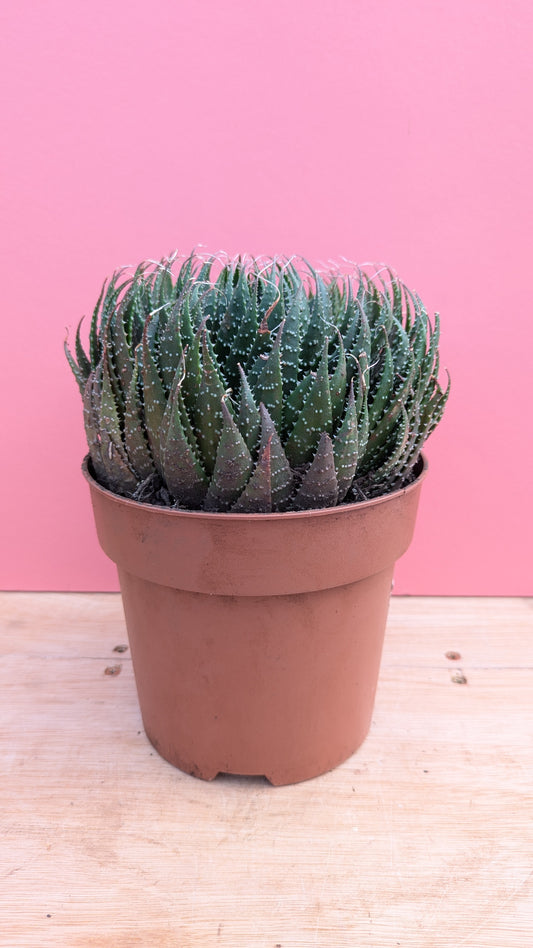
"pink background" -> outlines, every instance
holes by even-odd
[[[85,449],[80,400],[61,351],[66,328],[92,309],[102,281],[116,266],[203,243],[210,249],[305,255],[317,262],[342,255],[360,261],[388,261],[443,318],[442,360],[452,373],[453,392],[443,424],[428,443],[431,472],[424,490],[415,542],[397,569],[396,592],[447,594],[531,594],[532,480],[531,384],[533,335],[531,254],[533,9],[530,0],[403,0],[301,0],[173,2],[20,0],[2,15],[2,107],[2,330],[0,383],[2,387],[1,587],[9,589],[108,590],[117,588],[114,568],[97,547],[88,494],[78,468]]]

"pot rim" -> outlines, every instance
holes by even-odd
[[[227,522],[259,522],[308,518],[312,516],[317,517],[338,516],[341,512],[367,509],[411,492],[418,488],[427,475],[428,469],[428,459],[422,451],[416,465],[420,467],[419,473],[411,483],[405,487],[365,501],[339,504],[333,507],[308,509],[299,511],[281,511],[269,513],[243,513],[177,509],[145,503],[121,496],[104,487],[98,482],[89,469],[90,455],[84,457],[81,468],[83,475],[91,487],[123,506],[143,509],[170,517],[184,517],[192,520],[197,519]]]

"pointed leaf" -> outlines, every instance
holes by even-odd
[[[86,383],[87,381],[82,370],[72,355],[68,346],[68,337],[64,342],[64,349],[67,360],[76,381],[83,399]]]
[[[91,364],[86,354],[81,341],[81,326],[83,321],[83,317],[79,323],[77,328],[75,340],[75,346],[76,356],[80,370],[85,378],[87,379],[91,370]]]
[[[257,277],[256,284],[257,308],[258,319],[259,323],[263,323],[266,329],[270,330],[277,327],[283,318],[282,289],[279,284],[279,267],[277,261],[274,260],[268,272],[260,272]]]
[[[424,390],[428,383],[434,368],[435,360],[438,355],[438,345],[440,334],[440,320],[438,314],[435,315],[435,325],[433,329],[428,321],[429,344],[421,365],[421,388]]]
[[[283,369],[283,390],[285,398],[296,388],[298,381],[300,350],[300,326],[303,319],[303,310],[307,305],[307,298],[302,288],[292,300],[286,313],[281,340],[281,361]]]
[[[246,486],[231,510],[237,513],[268,513],[272,511],[271,455],[270,450],[270,441],[268,441],[262,450],[255,468]]]
[[[204,509],[210,511],[227,511],[235,502],[243,490],[248,480],[253,467],[253,462],[245,442],[236,424],[223,399],[221,404],[223,424],[216,455],[216,459],[212,476],[204,503]]]
[[[196,401],[192,407],[194,428],[201,454],[202,462],[209,477],[214,471],[218,445],[223,425],[222,402],[225,389],[212,357],[207,340],[207,331],[204,329],[202,339],[202,376]]]
[[[230,350],[224,366],[229,385],[236,384],[237,368],[238,363],[244,364],[247,360],[254,343],[259,327],[257,314],[255,294],[251,295],[245,267],[241,266],[237,282],[230,303],[232,335]]]
[[[106,472],[101,453],[101,440],[99,434],[99,400],[96,390],[101,390],[101,367],[91,372],[87,380],[83,394],[83,414],[85,431],[90,455],[96,478],[99,482],[105,484],[106,480]]]
[[[183,408],[182,403],[181,384],[174,386],[166,408],[162,431],[163,442],[161,448],[163,478],[170,493],[179,506],[189,509],[197,509],[201,507],[207,490],[208,480],[201,464],[195,447],[188,438],[182,419]]]
[[[401,415],[398,421],[394,434],[393,448],[389,456],[381,466],[372,472],[373,479],[377,482],[385,480],[394,472],[397,466],[405,447],[409,434],[409,421],[405,406],[401,405]]]
[[[261,426],[261,417],[246,376],[240,364],[238,366],[241,379],[240,402],[237,423],[249,450],[253,451],[256,447]]]
[[[320,275],[311,268],[309,268],[314,278],[315,288],[310,300],[310,319],[303,337],[301,353],[302,357],[302,364],[309,370],[314,369],[331,331],[332,316],[331,303],[326,284]]]
[[[139,362],[136,358],[133,369],[132,376],[126,397],[126,401],[124,417],[124,439],[126,450],[132,466],[140,481],[155,473],[155,468],[142,419],[142,409],[139,394]]]
[[[113,357],[113,365],[120,390],[123,394],[123,400],[125,400],[125,395],[131,381],[133,365],[132,355],[129,347],[124,322],[124,314],[123,309],[121,306],[119,310],[110,321],[108,330],[109,340],[107,347],[108,353],[111,349]]]
[[[332,433],[332,411],[329,384],[327,346],[325,344],[323,353],[316,376],[306,398],[301,412],[291,432],[285,447],[286,453],[292,467],[296,467],[309,461],[313,455],[323,432]]]
[[[351,361],[355,363],[356,372],[352,378],[354,382],[354,389],[356,400],[356,406],[358,417],[362,409],[364,398],[368,398],[369,382],[370,374],[367,355],[366,351],[361,351],[358,358],[352,357]]]
[[[286,509],[293,488],[293,475],[279,435],[273,420],[262,402],[260,406],[261,422],[261,436],[260,451],[264,450],[267,444],[270,445],[271,486],[272,498],[272,510],[279,511]]]
[[[285,400],[283,408],[284,410],[284,429],[290,432],[293,428],[297,420],[302,409],[308,394],[314,383],[316,377],[316,373],[309,373],[302,378],[298,383],[296,387]]]
[[[358,446],[359,462],[365,455],[367,450],[367,446],[369,438],[369,419],[368,400],[367,389],[365,388],[362,395],[361,407],[358,411]]]
[[[333,428],[336,428],[342,414],[346,398],[347,384],[347,371],[346,360],[342,336],[338,332],[338,345],[339,343],[337,363],[335,370],[330,380],[330,394],[332,406],[332,412]]]
[[[98,326],[102,303],[106,291],[107,279],[103,285],[92,315],[91,320],[89,337],[90,351],[89,353],[92,366],[96,367],[100,359],[101,353],[101,346],[99,337]]]
[[[335,468],[335,462],[332,441],[325,431],[321,436],[317,450],[312,462],[305,474],[295,497],[294,504],[295,509],[310,509],[336,506],[339,492]]]
[[[209,307],[210,319],[209,323],[215,343],[217,356],[223,364],[230,354],[234,331],[231,313],[231,301],[236,280],[238,279],[238,266],[236,262],[232,261],[222,268],[214,287],[215,292],[211,298]]]
[[[142,374],[144,405],[144,412],[147,436],[150,448],[158,473],[162,474],[162,462],[160,450],[160,438],[159,434],[164,413],[166,407],[167,397],[148,342],[148,331],[150,322],[146,322],[142,343]]]
[[[114,444],[115,448],[122,457],[125,463],[128,463],[127,453],[122,438],[122,420],[120,408],[118,404],[113,390],[110,372],[110,366],[107,348],[103,357],[102,371],[102,380],[100,410],[100,428],[106,432],[111,440]]]
[[[183,387],[183,395],[186,402],[189,406],[194,406],[196,402],[200,388],[202,377],[201,346],[201,334],[203,330],[199,329],[194,335],[192,343],[184,347],[185,369],[185,377]]]
[[[160,375],[165,388],[169,392],[176,374],[177,369],[183,354],[183,348],[180,330],[180,320],[179,303],[176,303],[169,315],[165,326],[161,331],[159,338],[159,350],[158,357]]]
[[[283,388],[280,347],[284,324],[282,323],[274,341],[269,355],[253,388],[254,393],[258,402],[263,402],[268,409],[275,424],[281,427],[282,417]]]
[[[387,403],[389,403],[393,385],[394,377],[394,369],[390,345],[384,329],[383,334],[385,338],[385,342],[383,354],[383,361],[378,384],[372,383],[372,389],[369,407],[369,422],[371,430],[380,419]]]
[[[344,278],[342,301],[343,303],[343,309],[341,310],[337,324],[339,330],[343,336],[345,347],[349,351],[355,342],[357,330],[361,319],[361,308],[357,300],[354,291],[354,279],[351,275]]]
[[[108,373],[106,369],[106,359],[96,379],[92,389],[92,407],[93,417],[96,427],[96,434],[99,445],[98,457],[104,471],[103,484],[115,493],[126,495],[133,493],[137,486],[137,479],[129,464],[121,438],[119,422]]]
[[[352,381],[350,388],[346,410],[342,424],[333,442],[335,466],[339,491],[338,496],[338,504],[344,499],[355,477],[358,460],[358,435],[357,416]]]

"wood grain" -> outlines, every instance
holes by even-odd
[[[114,647],[127,643],[120,598],[112,594],[43,594],[5,593],[0,595],[1,662],[0,667],[2,775],[0,794],[2,819],[0,943],[4,948],[136,948],[316,948],[524,948],[533,942],[532,867],[532,599],[393,598],[373,725],[362,749],[335,772],[294,787],[273,788],[260,778],[218,777],[211,785],[182,774],[157,756],[142,733],[129,652],[114,652]],[[104,674],[110,666],[120,666],[119,674]],[[460,660],[445,658],[449,651],[459,652]]]

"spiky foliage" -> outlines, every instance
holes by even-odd
[[[384,267],[372,275],[358,267],[317,272],[308,265],[284,259],[262,260],[193,255],[179,262],[176,255],[156,263],[142,263],[130,276],[120,270],[104,285],[90,323],[88,346],[85,350],[78,325],[73,353],[65,343],[67,358],[80,388],[93,473],[101,484],[116,493],[142,501],[187,509],[251,513],[327,507],[385,494],[413,480],[422,446],[441,418],[448,394],[438,383],[439,320],[430,321],[421,299]]]

